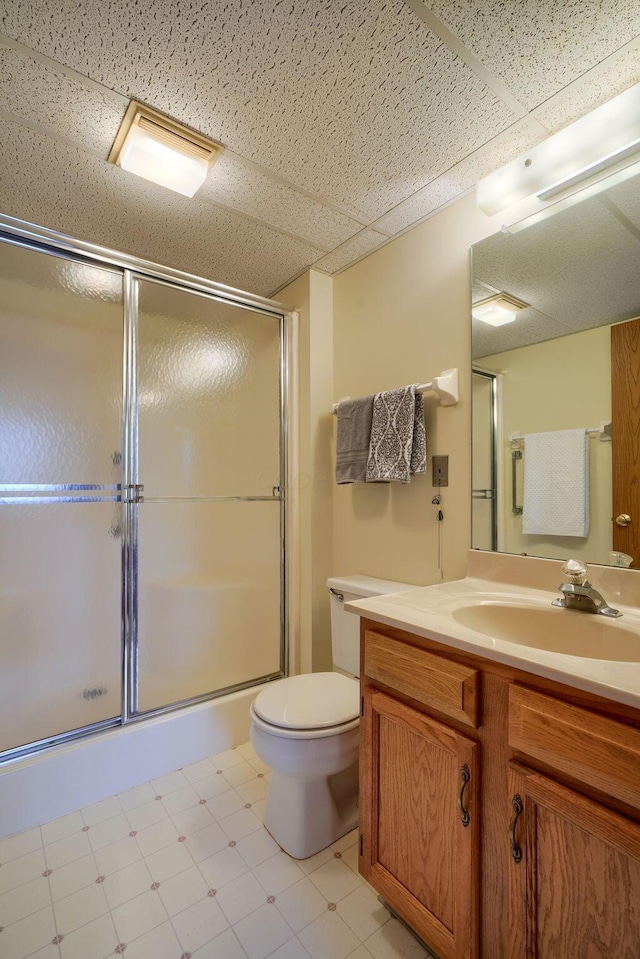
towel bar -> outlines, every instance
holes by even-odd
[[[612,438],[612,425],[611,421],[602,421],[598,427],[590,428],[586,429],[586,433],[591,436],[598,436],[599,440],[605,442],[611,442]],[[524,443],[524,436],[517,431],[514,431],[508,435],[508,442],[513,445]]]
[[[523,506],[517,505],[517,464],[523,457],[523,452],[519,449],[514,449],[512,452],[512,511],[513,515],[522,515],[523,511]]]
[[[417,392],[423,393],[430,392],[434,392],[438,395],[441,406],[449,406],[456,405],[459,401],[459,381],[457,368],[452,368],[444,371],[432,381],[427,383],[421,384],[416,387]],[[333,413],[336,415],[339,403],[333,404]],[[344,397],[339,402],[350,399],[350,397]]]

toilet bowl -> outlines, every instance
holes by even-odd
[[[269,683],[258,695],[250,708],[251,740],[258,757],[272,770],[264,814],[264,825],[281,847],[294,858],[305,860],[357,826],[359,720],[360,716],[360,691],[358,679],[338,672],[323,672],[290,677]],[[415,588],[407,584],[361,576],[328,579],[327,583],[332,597],[332,640],[334,664],[356,676],[359,671],[359,618],[343,610],[344,601]]]

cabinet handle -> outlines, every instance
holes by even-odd
[[[464,793],[467,785],[470,779],[469,769],[467,764],[463,764],[460,772],[461,776],[458,799],[458,806],[459,808],[461,821],[463,826],[468,826],[470,821],[470,816],[468,811],[464,806]]]
[[[509,835],[512,857],[517,864],[522,860],[522,852],[521,848],[516,841],[516,825],[519,817],[523,810],[523,804],[520,795],[516,794],[511,798],[512,814],[509,829]]]

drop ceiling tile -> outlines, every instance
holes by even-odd
[[[505,132],[464,159],[378,220],[374,225],[392,234],[400,232],[431,213],[447,202],[474,186],[479,179],[494,171],[540,141],[542,137],[523,124],[517,124],[515,128]]]
[[[113,97],[86,86],[80,78],[76,80],[37,59],[33,59],[21,51],[0,44],[0,109],[12,113],[21,119],[38,123],[92,150],[102,153],[106,159],[126,108]]]
[[[622,207],[627,196],[636,206],[640,178],[608,191],[603,204],[603,194],[584,201],[516,234],[497,233],[473,246],[474,284],[481,282],[514,295],[528,303],[548,321],[558,324],[567,334],[640,315],[640,276],[637,265],[640,254],[640,230],[619,220],[605,203],[618,191],[624,190],[626,196],[618,195]],[[505,343],[500,349],[509,349],[550,337],[545,327],[541,327],[541,335],[531,338],[529,327],[520,322],[520,313],[517,320],[493,334],[474,321],[474,353],[479,356],[496,350],[492,344],[499,341],[500,330],[504,328]]]
[[[13,0],[2,27],[11,36],[118,91],[143,100],[225,144],[233,152],[261,165],[308,192],[323,196],[365,218],[377,218],[514,122],[512,113],[444,43],[400,0],[302,0],[226,1],[224,5],[163,0],[84,0],[81,10],[76,0]]]
[[[361,223],[255,171],[230,153],[224,153],[211,170],[200,195],[231,207],[285,231],[292,233],[314,244],[331,250],[362,229]]]
[[[612,58],[610,63],[590,72],[583,78],[559,93],[534,111],[533,115],[553,134],[632,86],[640,80],[640,47],[636,47]]]
[[[471,320],[471,354],[474,360],[484,356],[490,356],[494,353],[503,353],[507,350],[514,350],[521,346],[529,346],[533,343],[541,343],[545,340],[552,340],[559,336],[565,336],[572,331],[561,323],[532,309],[521,311],[513,322],[503,326],[491,326],[478,320]]]
[[[528,109],[535,107],[640,34],[640,6],[636,0],[537,0],[515,3],[509,0],[488,3],[484,0],[428,0],[427,5],[483,64],[508,87],[512,94]]]
[[[485,283],[475,276],[472,277],[471,300],[472,304],[474,304],[493,295],[499,291]]]
[[[366,229],[332,252],[328,254],[314,264],[314,268],[330,274],[336,273],[352,263],[368,254],[388,240],[387,236],[372,230]]]
[[[640,177],[636,176],[606,191],[606,197],[614,206],[608,209],[615,216],[621,213],[623,220],[627,219],[636,231],[636,238],[640,237],[640,200]]]
[[[496,328],[477,320],[472,319],[472,357],[476,359],[565,335],[572,331],[558,322],[532,309],[527,309],[519,313],[513,323]]]
[[[202,276],[261,295],[267,295],[319,258],[323,251],[283,235],[226,210],[180,196],[130,174],[82,150],[15,123],[0,118],[0,194],[5,198],[2,212],[74,236]]]

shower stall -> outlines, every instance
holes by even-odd
[[[136,725],[285,675],[287,659],[285,532],[287,318],[278,304],[1,217],[0,222],[0,763],[6,766],[102,730]]]

